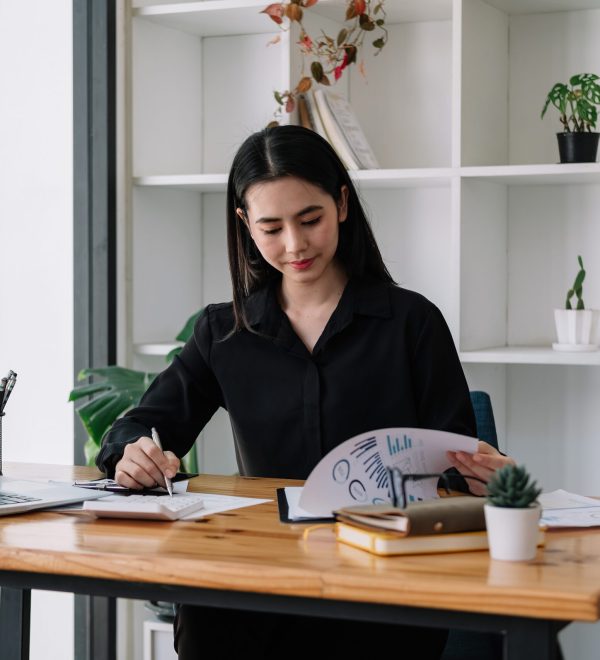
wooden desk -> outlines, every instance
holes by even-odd
[[[0,585],[6,587],[1,609],[3,658],[7,660],[5,635],[19,636],[14,603],[27,609],[28,600],[18,598],[32,588],[59,590],[106,597],[127,597],[354,619],[503,632],[506,639],[505,658],[554,659],[556,633],[570,621],[597,621],[600,613],[600,530],[549,533],[547,545],[531,563],[492,562],[487,552],[383,558],[335,542],[331,527],[317,528],[303,541],[304,525],[282,525],[278,520],[275,488],[301,482],[204,475],[193,481],[191,490],[274,499],[272,502],[216,515],[203,522],[164,523],[105,519],[92,521],[81,515],[43,512],[0,518]],[[8,464],[5,471],[6,476],[39,476],[63,479],[90,477],[96,472],[86,468]],[[14,641],[15,657],[21,659],[23,646]]]

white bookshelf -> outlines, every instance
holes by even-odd
[[[145,620],[143,624],[143,660],[177,660],[177,655],[174,650],[173,645],[173,624],[171,623],[157,620],[154,616]]]
[[[504,347],[497,347],[475,351],[462,351],[459,356],[464,364],[518,364],[541,365],[572,365],[595,366],[600,365],[600,351],[586,352],[560,352],[546,346],[525,346],[508,346]]]
[[[553,308],[561,305],[577,269],[576,256],[582,254],[588,273],[583,292],[587,306],[600,310],[600,163],[559,165],[555,134],[561,128],[554,112],[539,120],[545,96],[554,83],[582,71],[600,71],[600,0],[386,0],[390,41],[378,56],[366,55],[367,84],[355,70],[335,86],[349,98],[382,169],[352,173],[391,273],[401,285],[420,291],[440,307],[450,327],[471,388],[491,393],[502,448],[526,463],[543,487],[597,492],[596,466],[600,464],[600,410],[595,402],[600,380],[600,353],[555,353]],[[230,299],[225,239],[225,193],[229,164],[243,137],[267,124],[274,111],[273,90],[289,88],[301,67],[293,35],[284,35],[279,45],[266,45],[280,30],[261,11],[269,2],[250,0],[210,0],[179,3],[136,2],[128,14],[122,48],[124,113],[120,128],[124,148],[122,205],[124,279],[120,282],[121,309],[132,310],[120,336],[120,353],[130,365],[159,370],[186,318],[203,305]],[[236,471],[228,420],[219,414],[204,431],[199,447],[202,470],[214,472]],[[304,14],[309,28],[317,22],[336,34],[343,1],[322,0]],[[586,660],[599,634],[580,627],[566,634],[566,656]]]

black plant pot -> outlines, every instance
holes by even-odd
[[[560,158],[561,163],[595,162],[600,134],[593,132],[565,132],[557,134]]]

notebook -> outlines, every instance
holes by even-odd
[[[105,495],[102,491],[88,490],[68,485],[24,480],[4,476],[0,476],[0,515],[8,515],[73,503],[96,499]]]

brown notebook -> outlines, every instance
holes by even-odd
[[[369,530],[388,531],[394,532],[400,536],[441,534],[485,530],[484,505],[487,498],[471,496],[459,496],[442,498],[420,502],[415,502],[402,509],[389,504],[363,505],[342,508],[334,512],[336,520]]]

